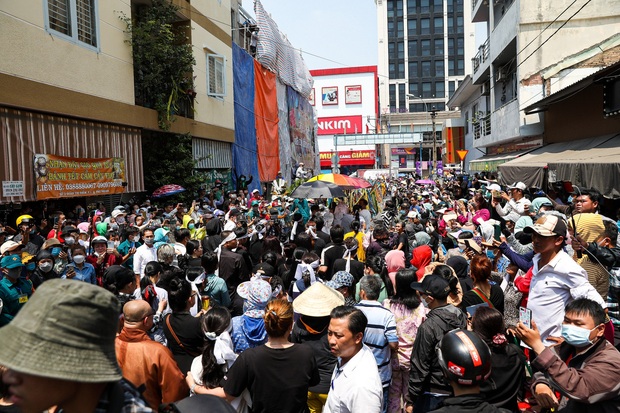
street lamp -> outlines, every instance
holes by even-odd
[[[437,114],[434,106],[432,106],[430,114],[432,122],[432,128],[433,150],[433,175],[437,177],[437,170],[436,172],[437,162],[436,141],[436,125],[435,121],[436,117]]]

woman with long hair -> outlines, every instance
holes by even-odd
[[[361,262],[365,261],[366,254],[363,245],[364,238],[365,234],[361,229],[361,225],[359,220],[353,220],[350,225],[351,231],[345,234],[344,237],[345,240],[352,237],[356,240],[358,244],[357,253],[357,259]]]
[[[414,269],[400,269],[395,276],[395,293],[393,297],[383,301],[383,306],[394,314],[398,339],[398,352],[392,352],[391,362],[392,370],[392,381],[389,391],[387,413],[400,413],[404,404],[404,399],[408,389],[411,353],[418,329],[425,319],[426,309],[421,305],[420,298],[410,285],[418,280]]]
[[[222,388],[212,389],[197,385],[192,379],[192,375],[188,375],[188,384],[197,393],[214,394],[230,400],[241,395],[244,390],[248,388],[252,401],[252,412],[257,413],[269,413],[277,411],[296,413],[307,412],[308,389],[319,383],[320,377],[313,351],[309,346],[291,343],[288,339],[293,327],[293,306],[285,300],[274,300],[268,303],[263,317],[268,338],[264,345],[243,351],[228,372]]]
[[[162,273],[162,267],[160,263],[155,261],[151,261],[145,265],[145,276],[140,279],[140,287],[134,294],[135,298],[142,299],[148,302],[151,307],[155,312],[153,319],[154,326],[148,334],[152,339],[164,345],[168,345],[163,330],[163,316],[171,312],[168,306],[168,292],[164,289],[156,285]]]
[[[480,386],[480,390],[486,401],[496,406],[515,412],[519,411],[517,404],[517,397],[523,387],[525,380],[525,369],[526,359],[520,347],[507,341],[506,332],[503,316],[498,310],[487,307],[478,307],[472,319],[472,330],[486,342],[491,351],[491,376]]]

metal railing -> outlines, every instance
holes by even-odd
[[[491,112],[480,112],[480,116],[472,122],[473,129],[474,139],[479,139],[480,137],[487,136],[491,134]]]
[[[474,73],[479,69],[482,63],[486,62],[489,58],[489,37],[479,48],[478,52],[472,60],[473,72]]]

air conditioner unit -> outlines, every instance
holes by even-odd
[[[488,96],[490,93],[490,88],[488,83],[485,83],[481,85],[481,95]]]
[[[502,82],[506,80],[507,76],[507,75],[506,71],[504,67],[500,68],[499,68],[496,74],[496,81],[498,82]]]

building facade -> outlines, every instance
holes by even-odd
[[[470,164],[471,169],[477,171],[496,171],[499,165],[546,143],[556,141],[562,138],[546,136],[544,132],[544,114],[540,112],[524,112],[524,108],[608,65],[604,56],[612,53],[619,44],[616,27],[620,24],[620,5],[616,2],[604,4],[587,0],[547,2],[540,0],[504,0],[491,2],[477,0],[472,3],[471,21],[485,24],[488,35],[471,61],[471,77],[464,82],[449,103],[449,108],[460,108],[466,128],[466,138],[472,145],[486,155]]]
[[[239,6],[236,0],[224,0],[214,3],[173,0],[178,7],[176,27],[186,31],[196,62],[193,67],[194,89],[186,91],[191,97],[190,105],[178,109],[168,131],[162,131],[158,122],[158,113],[147,104],[135,77],[134,62],[124,17],[137,18],[145,3],[141,1],[101,0],[47,0],[27,0],[15,2],[3,2],[0,6],[0,34],[4,40],[0,45],[0,137],[3,159],[7,160],[0,170],[0,179],[4,182],[23,182],[23,193],[1,193],[0,203],[32,201],[39,199],[35,182],[34,154],[45,154],[76,159],[107,158],[124,159],[125,171],[123,185],[125,194],[145,191],[142,158],[142,144],[154,133],[168,133],[173,140],[176,134],[191,134],[195,153],[212,153],[203,166],[207,169],[230,169],[230,146],[234,139],[234,122],[232,84],[232,41],[231,28]],[[81,197],[95,196],[99,193],[76,193]]]
[[[340,173],[349,174],[359,169],[372,169],[376,167],[376,148],[374,144],[360,145],[338,146],[334,140],[334,135],[357,134],[363,135],[376,133],[377,126],[376,122],[378,110],[378,79],[376,66],[363,66],[357,67],[311,70],[310,72],[314,80],[314,84],[309,103],[314,106],[318,126],[317,131],[320,156],[321,172],[329,172],[338,169]]]

